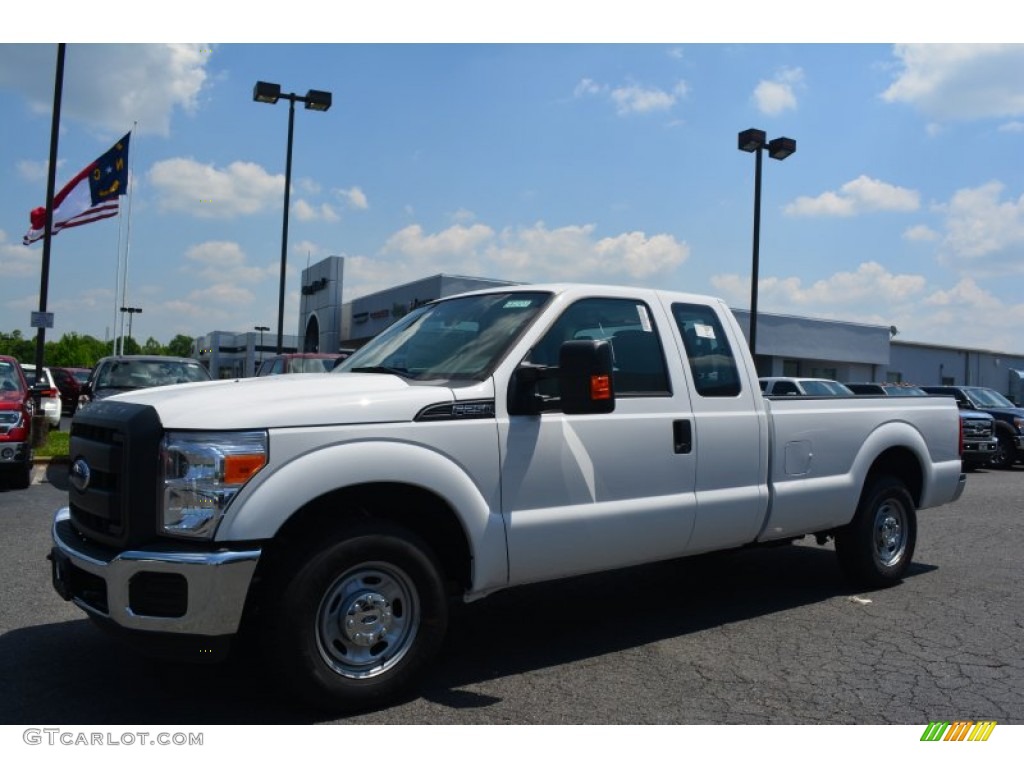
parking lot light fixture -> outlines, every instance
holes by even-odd
[[[751,294],[749,330],[749,345],[752,356],[756,356],[759,266],[760,210],[761,204],[762,151],[767,148],[770,158],[782,161],[796,152],[796,140],[786,137],[780,137],[767,141],[766,133],[762,130],[752,128],[738,133],[738,150],[755,153],[755,175],[752,262]]]
[[[289,101],[289,113],[286,152],[286,162],[280,270],[277,337],[277,354],[283,353],[283,335],[289,214],[290,198],[290,188],[294,126],[295,102],[302,102],[308,110],[326,112],[332,106],[332,93],[327,91],[309,90],[304,97],[294,93],[282,93],[280,84],[258,81],[253,88],[253,100],[260,103],[275,104],[281,99]]]
[[[262,363],[263,359],[263,335],[265,331],[269,331],[271,329],[267,326],[263,325],[254,326],[254,330],[259,331],[260,335],[260,340],[259,344],[260,348],[260,353],[259,362]]]

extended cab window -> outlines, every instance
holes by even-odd
[[[741,386],[735,358],[718,316],[710,306],[678,303],[672,305],[672,312],[682,338],[697,392],[703,397],[732,397],[740,394]]]
[[[669,396],[671,392],[662,346],[647,305],[642,302],[628,299],[596,298],[581,300],[568,307],[529,354],[525,362],[557,368],[561,343],[573,340],[607,340],[611,344],[614,367],[614,388],[617,396]],[[542,389],[557,389],[557,381],[542,381]],[[544,391],[546,395],[557,396],[555,391]]]

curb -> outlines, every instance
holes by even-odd
[[[31,473],[31,479],[30,483],[34,485],[48,482],[46,476],[51,467],[56,467],[67,466],[69,463],[69,456],[57,456],[55,457],[38,457],[33,459],[33,467]]]

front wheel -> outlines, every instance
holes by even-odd
[[[835,543],[840,565],[847,577],[859,585],[870,587],[887,587],[899,582],[905,574],[911,562],[916,543],[917,524],[915,503],[901,480],[889,476],[882,476],[872,481],[863,494],[852,522],[837,533]]]
[[[1016,450],[1013,438],[1005,434],[1000,434],[998,437],[998,447],[989,463],[994,467],[1000,469],[1007,470],[1012,468],[1015,461]]]
[[[410,532],[382,524],[349,531],[312,555],[287,575],[270,614],[270,662],[282,672],[284,681],[314,705],[345,710],[378,707],[405,691],[439,649],[447,627],[447,598],[437,562],[427,546]]]

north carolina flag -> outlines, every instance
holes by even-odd
[[[85,168],[63,187],[53,200],[52,236],[67,227],[78,226],[116,215],[119,207],[119,198],[127,191],[128,181],[127,161],[130,135],[130,131],[103,155]],[[26,246],[43,238],[45,233],[46,208],[39,207],[32,210],[30,214],[31,228],[22,240]]]

